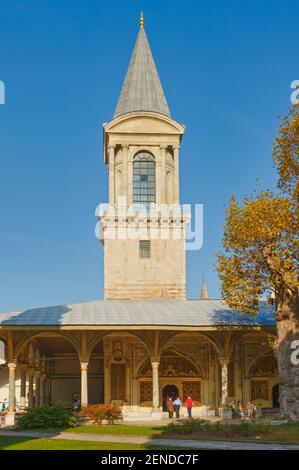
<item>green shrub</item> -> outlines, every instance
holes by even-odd
[[[169,433],[179,434],[183,435],[187,434],[191,434],[191,433],[205,430],[206,424],[202,424],[202,421],[198,421],[194,420],[186,423],[180,423],[176,424],[170,423],[167,427],[166,432]]]
[[[239,436],[242,437],[262,435],[268,434],[270,431],[270,425],[263,422],[256,423],[254,422],[243,422],[239,425],[235,424],[224,423],[218,423],[214,424],[204,423],[195,420],[186,423],[174,424],[169,424],[166,429],[166,432],[172,434],[180,434],[182,435],[196,433],[203,433],[206,435],[216,436],[235,437]]]
[[[71,410],[67,408],[62,404],[57,403],[50,405],[44,405],[34,408],[30,409],[22,416],[18,419],[16,427],[20,429],[40,429],[59,428],[72,427],[76,426],[76,419],[73,415]]]
[[[108,420],[109,424],[113,424],[117,421],[122,420],[122,412],[120,407],[116,405],[112,404],[98,404],[94,405],[89,405],[81,409],[80,415],[88,418],[94,422],[94,424],[101,424],[103,420]]]

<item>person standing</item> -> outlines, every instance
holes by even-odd
[[[250,400],[247,405],[247,407],[248,415],[247,415],[249,419],[252,419],[253,418],[254,406],[252,402]]]
[[[257,410],[256,406],[253,402],[252,405],[252,409],[253,407],[252,414],[252,418],[254,419],[256,418],[256,414]]]
[[[167,400],[167,407],[169,415],[169,418],[173,418],[174,406],[174,405],[173,401],[171,397],[168,397]]]
[[[242,419],[240,420],[244,420],[245,419],[245,415],[243,410],[242,405],[240,401],[237,401],[237,405],[235,409],[235,413]]]
[[[74,398],[73,401],[73,410],[75,413],[79,412],[80,404],[79,400],[78,398]]]
[[[175,412],[176,414],[176,418],[179,418],[180,416],[180,409],[182,405],[182,403],[179,397],[177,397],[174,401],[173,403]]]
[[[193,399],[192,398],[190,395],[187,397],[186,404],[188,415],[189,418],[192,418]]]

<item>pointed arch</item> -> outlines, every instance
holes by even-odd
[[[44,330],[40,331],[31,331],[24,335],[16,344],[14,353],[16,358],[18,357],[23,347],[25,346],[36,337],[40,336],[43,334],[48,332],[47,330]],[[55,331],[55,335],[56,334],[64,338],[71,343],[79,357],[80,357],[81,351],[81,345],[76,338],[69,333],[64,331]]]
[[[262,354],[253,360],[248,370],[248,377],[255,377],[259,375],[262,376],[274,376],[278,375],[278,367],[277,360],[273,353],[269,352],[265,354]]]
[[[109,330],[107,331],[103,331],[98,333],[93,337],[91,341],[88,342],[87,349],[87,354],[88,358],[89,358],[93,350],[98,342],[103,340],[106,337],[114,333],[122,333],[125,331],[119,330],[121,331]],[[138,332],[134,331],[126,331],[125,333],[136,337],[142,342],[149,354],[151,353],[151,344],[149,340],[145,336]]]
[[[201,368],[189,355],[182,351],[176,348],[171,346],[164,350],[160,357],[160,367],[162,363],[163,365],[163,355],[164,353],[164,356],[167,351],[172,352],[174,353],[175,357],[185,359],[186,363],[190,363],[196,373],[195,375],[198,376],[204,376],[203,372]],[[142,370],[148,366],[151,370],[151,360],[149,356],[147,356],[140,365],[137,372],[137,376],[141,378]]]
[[[208,340],[208,341],[215,349],[219,356],[223,355],[223,346],[221,342],[211,333],[207,332],[196,332],[196,333],[198,337],[202,337]],[[159,346],[159,353],[162,354],[163,350],[168,347],[168,343],[177,336],[185,332],[181,331],[171,331],[161,337],[160,339]]]

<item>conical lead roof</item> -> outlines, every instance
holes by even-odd
[[[170,116],[170,113],[157,70],[143,25],[142,21],[129,66],[113,118],[130,112],[143,111],[150,111]]]

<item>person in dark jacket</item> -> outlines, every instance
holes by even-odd
[[[167,407],[169,415],[169,418],[173,418],[174,406],[173,401],[171,397],[168,397],[167,400]]]

